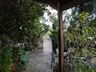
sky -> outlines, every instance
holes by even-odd
[[[40,20],[41,24],[44,20],[45,17],[46,21],[47,22],[43,22],[46,24],[50,26],[51,28],[52,26],[52,22],[50,20],[50,16],[48,16],[48,12],[46,11],[42,17],[41,22]],[[54,9],[49,6],[45,8],[52,13],[50,14],[53,15],[58,18],[58,16],[57,12],[58,14],[57,10]],[[71,9],[68,9],[67,12],[69,14],[71,14],[72,10],[71,12]],[[66,15],[63,15],[63,20],[65,16]]]

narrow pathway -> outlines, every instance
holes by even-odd
[[[53,72],[50,65],[51,65],[51,54],[50,54],[52,46],[50,38],[48,35],[45,35],[43,38],[43,49],[38,49],[30,52],[29,56],[28,54],[30,60],[28,66],[27,70],[23,71],[24,72]]]
[[[47,33],[43,38],[43,52],[51,52],[52,50],[52,44],[51,39]]]

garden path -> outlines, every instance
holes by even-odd
[[[52,43],[50,38],[47,33],[43,38],[43,49],[39,49],[31,51],[28,56],[30,60],[28,66],[28,68],[24,71],[22,72],[53,72],[50,65],[51,65],[51,54],[50,53],[52,49]]]

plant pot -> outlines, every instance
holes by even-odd
[[[9,66],[11,67],[9,68],[11,72],[13,72],[15,69],[15,63],[13,63]]]

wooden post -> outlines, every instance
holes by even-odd
[[[63,36],[63,30],[62,17],[62,8],[60,2],[58,2],[57,6],[58,4],[58,17],[59,29],[58,31],[59,33],[58,32],[59,36],[58,34],[59,38],[58,36],[59,42],[59,68],[60,72],[64,72],[64,53],[63,55],[64,51],[64,47]]]
[[[96,15],[96,0],[93,0],[93,4],[94,4],[93,8]]]

